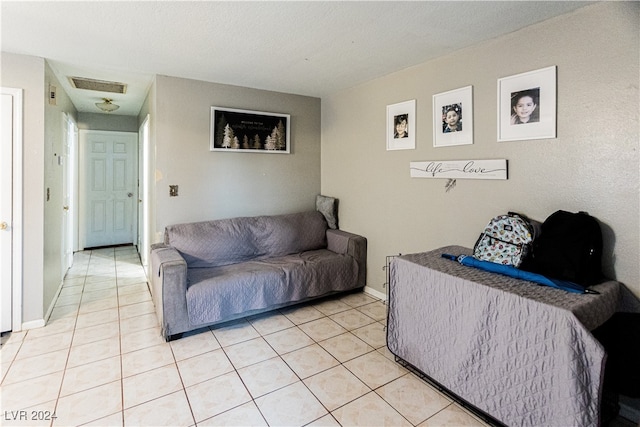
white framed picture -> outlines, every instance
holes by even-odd
[[[387,124],[386,128],[387,136],[387,150],[394,150],[415,149],[416,145],[415,143],[416,117],[416,99],[407,101],[387,106]]]
[[[434,147],[442,147],[473,144],[473,103],[472,86],[469,86],[433,95],[433,143]]]
[[[556,65],[545,68],[499,79],[497,87],[498,105],[498,141],[507,141],[556,138]]]

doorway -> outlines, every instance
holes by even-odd
[[[12,331],[20,331],[22,327],[22,189],[22,167],[23,93],[22,89],[7,88],[1,87],[0,149],[2,154],[0,158],[0,289],[1,293],[0,320],[1,332]]]
[[[139,130],[139,182],[138,219],[138,252],[140,256],[142,265],[148,275],[148,257],[150,249],[149,226],[150,187],[149,178],[150,146],[149,134],[150,130],[149,125],[150,116],[147,114]]]
[[[76,123],[71,115],[63,113],[64,145],[64,152],[61,158],[63,165],[63,184],[62,188],[63,194],[62,245],[62,271],[65,272],[72,266],[74,250],[77,248],[77,237],[76,228],[78,214],[77,207],[77,181],[76,177],[77,171],[78,128]]]
[[[80,135],[80,151],[79,192],[81,199],[79,225],[80,249],[137,243],[137,202],[138,198],[137,173],[138,140],[137,133],[125,132],[81,130]]]

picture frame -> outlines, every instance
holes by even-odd
[[[388,151],[397,150],[416,149],[415,141],[416,123],[416,99],[407,101],[387,106],[387,124],[386,128],[387,138],[387,145],[386,147]]]
[[[433,147],[443,147],[473,144],[473,85],[464,87],[433,95]]]
[[[239,152],[287,154],[291,153],[290,126],[290,115],[286,114],[219,107],[211,106],[210,136],[210,151],[225,152]]]
[[[498,141],[510,141],[536,139],[547,139],[556,138],[557,87],[556,78],[556,65],[498,79],[497,89],[498,105],[498,121],[497,125],[498,133],[497,137]]]

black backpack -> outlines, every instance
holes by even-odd
[[[566,280],[585,286],[589,286],[599,283],[603,278],[601,266],[602,258],[602,236],[600,226],[597,220],[585,212],[572,213],[559,210],[549,216],[542,224],[540,236],[534,240],[531,254],[522,265],[521,269],[545,275],[550,278]]]

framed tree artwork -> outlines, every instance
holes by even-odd
[[[211,107],[210,151],[278,153],[289,154],[291,150],[290,131],[290,114],[284,114],[216,107]]]

